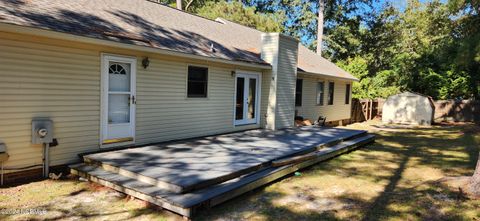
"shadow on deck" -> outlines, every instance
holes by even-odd
[[[72,173],[85,177],[90,180],[147,201],[190,218],[197,208],[213,206],[246,192],[269,183],[300,169],[333,157],[373,141],[375,137],[363,131],[334,128],[303,127],[276,131],[254,130],[168,143],[164,143],[141,147],[84,155],[84,163],[71,166]],[[294,159],[289,163],[289,159]]]

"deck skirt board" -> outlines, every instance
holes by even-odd
[[[72,173],[86,178],[93,182],[98,183],[105,186],[135,197],[149,202],[171,211],[188,217],[191,216],[191,209],[182,207],[174,204],[165,200],[159,200],[159,196],[164,197],[172,193],[165,192],[163,189],[159,189],[154,186],[149,185],[139,181],[126,177],[96,168],[88,168],[81,164],[73,165],[72,164],[71,169]]]
[[[220,136],[213,139],[222,140],[222,145],[204,145],[213,138],[208,138],[172,144],[149,146],[102,153],[84,156],[85,162],[81,164],[72,165],[71,169],[73,173],[93,181],[150,202],[187,217],[191,217],[198,208],[214,206],[249,191],[272,182],[303,168],[331,158],[374,141],[374,136],[361,131],[332,128],[310,128],[310,130],[292,131],[297,135],[285,134],[279,137],[271,132],[256,133],[256,136],[246,137],[244,132],[229,135],[239,137],[246,142],[233,140],[228,146],[225,137]],[[290,139],[287,146],[279,147],[268,147],[267,144],[278,143],[275,139]],[[274,162],[302,156],[309,154],[308,158],[276,165]],[[149,159],[160,158],[151,162],[146,162],[144,156],[149,153]],[[304,139],[309,140],[307,145],[298,145]],[[133,165],[146,167],[142,169],[135,169]],[[251,140],[257,141],[257,145],[252,145]],[[238,149],[232,148],[231,145],[239,145]],[[210,172],[205,176],[200,175],[206,171]],[[175,147],[184,149],[171,150]],[[192,157],[186,160],[181,157]],[[281,149],[290,146],[290,149]],[[198,153],[200,157],[194,157]],[[125,165],[119,164],[122,161]]]
[[[364,134],[364,131],[329,128],[307,127],[300,129],[292,129],[276,131],[254,130],[184,141],[133,148],[109,152],[93,154],[83,156],[85,162],[102,165],[103,169],[133,178],[141,179],[145,182],[179,193],[183,193],[226,181],[234,178],[268,166],[271,161],[288,156],[311,152],[325,146],[330,146],[342,140]]]

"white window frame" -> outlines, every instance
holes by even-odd
[[[315,101],[317,106],[324,106],[325,104],[325,81],[317,81],[316,88],[316,101]],[[322,103],[319,103],[319,84],[321,83],[323,84],[322,91],[322,95],[321,93],[322,99]]]
[[[350,83],[346,83],[345,86],[345,103],[343,104],[348,105],[352,104],[351,103],[351,100],[352,86]],[[347,88],[349,88],[348,93],[347,92]],[[347,98],[348,95],[348,99]],[[348,101],[348,104],[347,102]]]
[[[295,83],[295,95],[294,100],[295,104],[295,108],[299,108],[303,106],[304,102],[303,101],[304,89],[303,91],[305,82],[304,78],[301,78],[297,77]],[[302,84],[301,93],[300,92],[301,97],[300,101],[300,105],[297,105],[296,101],[297,89],[297,81],[300,80],[301,80]]]
[[[335,101],[335,82],[333,81],[329,81],[328,88],[327,102],[327,106],[330,105],[334,105],[335,104],[334,99]],[[332,101],[331,104],[330,103],[330,83],[333,83],[333,88],[331,100]]]

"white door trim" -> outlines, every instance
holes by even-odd
[[[233,126],[238,126],[252,124],[259,124],[261,116],[260,110],[261,102],[261,92],[262,76],[260,72],[256,72],[248,71],[237,70],[235,76],[234,86],[234,90],[233,121]],[[246,117],[247,113],[248,105],[245,105],[248,96],[244,96],[244,110],[243,108],[244,115],[244,119],[240,120],[236,120],[236,111],[237,89],[237,81],[238,77],[242,77],[250,79],[250,78],[254,78],[257,80],[256,89],[256,97],[255,102],[256,100],[255,113],[255,119],[249,120]],[[245,93],[248,92],[249,82],[245,81],[244,88],[244,95],[248,95]]]
[[[100,147],[105,148],[117,146],[126,145],[135,143],[135,133],[136,105],[132,98],[134,95],[136,98],[136,67],[137,61],[136,57],[132,57],[102,53],[101,56],[101,82],[100,117]],[[103,142],[107,139],[108,127],[108,101],[109,75],[108,77],[109,63],[110,61],[126,63],[130,63],[130,92],[131,96],[130,103],[130,127],[129,131],[132,139],[124,141],[113,143],[106,144]]]

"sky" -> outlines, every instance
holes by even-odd
[[[377,9],[381,8],[382,5],[386,3],[390,3],[395,7],[401,10],[402,11],[406,8],[408,0],[376,0],[378,1],[374,3],[374,7],[378,8]],[[431,2],[433,0],[421,0],[419,1],[423,3],[427,2]],[[440,2],[444,3],[448,0],[440,0]]]

